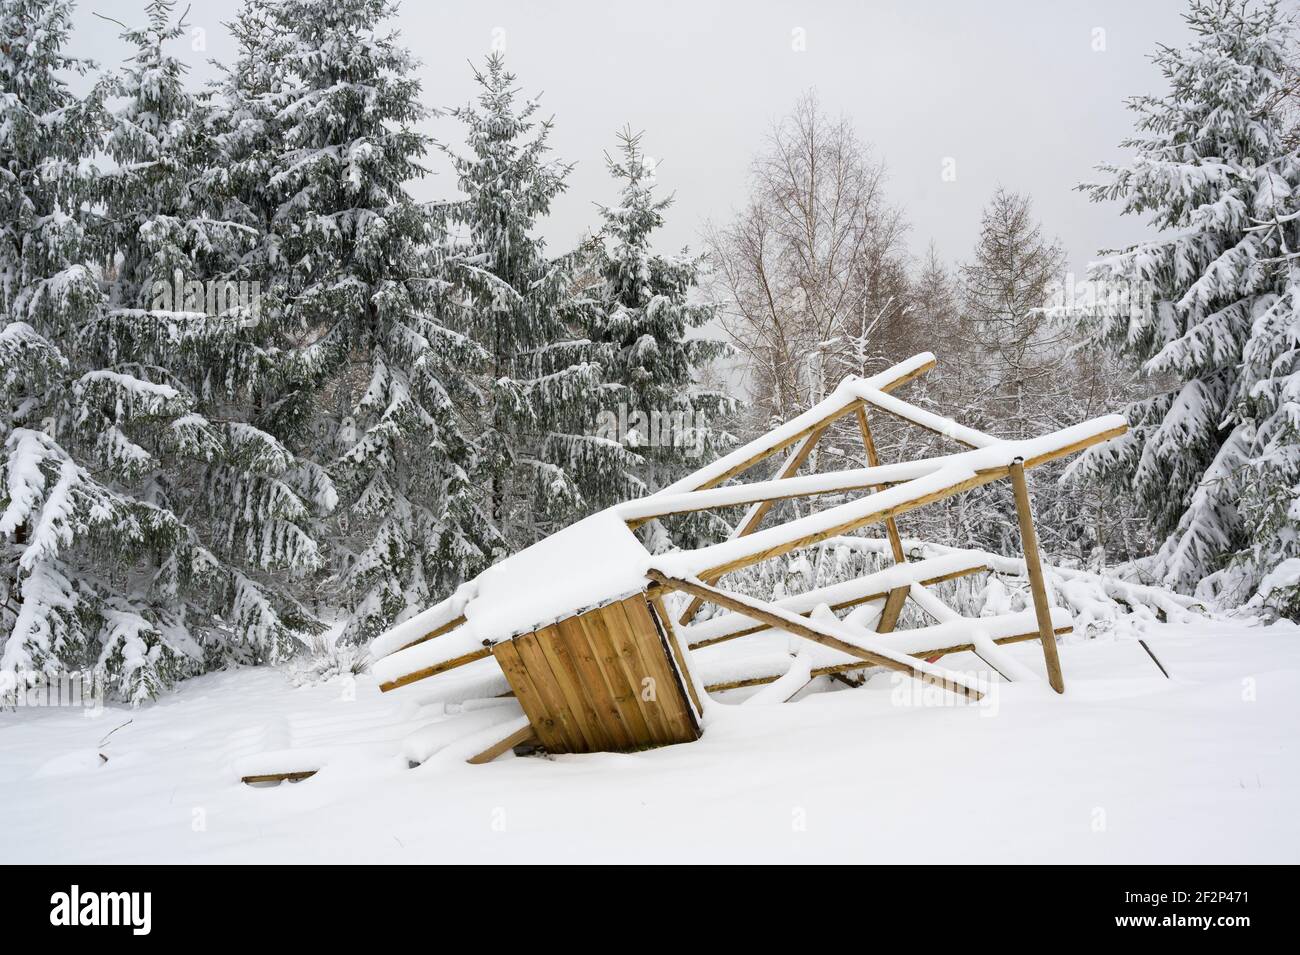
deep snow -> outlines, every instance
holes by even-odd
[[[711,707],[702,741],[638,754],[518,758],[508,755],[487,766],[468,766],[450,749],[409,770],[400,740],[434,721],[435,710],[379,695],[373,677],[296,689],[280,670],[254,669],[204,676],[137,710],[110,708],[93,718],[76,709],[22,709],[0,714],[0,862],[507,861],[1202,862],[1300,862],[1300,628],[1286,623],[1264,628],[1209,620],[1196,625],[1149,625],[1145,637],[1172,676],[1167,681],[1133,638],[1070,641],[1060,648],[1068,694],[1058,698],[1042,683],[1001,684],[988,704],[955,705],[941,692],[927,694],[942,705],[915,705],[910,683],[879,672],[861,689],[809,694],[792,704]],[[325,769],[302,783],[255,788],[238,783],[237,768],[267,752],[287,748],[325,753]],[[1036,643],[1001,648],[1040,675],[1043,661]],[[975,657],[961,654],[943,662],[957,670],[977,667]],[[494,721],[478,712],[460,718],[478,727]]]

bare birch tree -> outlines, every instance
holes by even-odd
[[[891,358],[876,333],[905,314],[906,281],[903,217],[884,200],[885,167],[858,138],[848,119],[827,117],[812,92],[802,97],[789,115],[775,123],[751,169],[751,193],[746,207],[728,224],[706,228],[706,239],[714,264],[714,294],[723,302],[722,324],[747,364],[755,408],[767,420],[788,418],[814,400],[827,381]]]

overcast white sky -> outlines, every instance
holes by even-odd
[[[558,157],[578,162],[567,192],[543,229],[555,252],[567,247],[595,223],[594,202],[614,199],[601,155],[624,123],[645,131],[645,147],[660,163],[658,181],[678,198],[660,242],[665,247],[696,246],[705,219],[721,220],[744,201],[748,163],[770,121],[790,108],[803,89],[816,87],[827,110],[847,113],[889,166],[891,201],[907,211],[916,253],[932,239],[950,262],[966,258],[976,237],[980,209],[996,184],[1030,192],[1047,230],[1060,236],[1078,275],[1098,250],[1140,238],[1143,224],[1121,219],[1114,207],[1094,205],[1073,189],[1099,160],[1123,158],[1117,143],[1132,131],[1124,97],[1164,90],[1149,58],[1157,43],[1184,43],[1183,0],[1091,0],[1071,3],[872,0],[868,2],[657,0],[653,2],[417,2],[406,0],[396,21],[407,43],[421,57],[426,104],[440,106],[463,104],[475,91],[467,59],[480,60],[502,34],[510,66],[528,95],[544,90],[543,105],[557,120],[553,141]],[[92,10],[129,23],[141,23],[144,0],[80,0],[73,50],[112,65],[127,53],[113,25],[92,16]],[[223,25],[237,7],[235,0],[195,0],[187,20],[202,33],[206,50],[191,50],[192,40],[177,43],[177,52],[193,63],[196,82],[215,75],[207,59],[231,60],[234,47]],[[455,184],[435,156],[437,174],[412,188],[418,199],[452,194]],[[428,131],[442,140],[459,141],[458,124],[445,118],[431,122]],[[946,156],[956,160],[956,181],[940,178]],[[794,30],[802,30],[806,49],[794,50]]]

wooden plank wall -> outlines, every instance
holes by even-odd
[[[637,594],[497,644],[492,650],[542,745],[551,752],[629,751],[696,740],[701,734],[698,716],[688,695],[689,676],[681,671],[668,642],[668,631],[644,593]]]

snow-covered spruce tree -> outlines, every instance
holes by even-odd
[[[427,115],[414,74],[417,62],[382,25],[396,10],[390,0],[286,0],[272,10],[279,34],[271,63],[284,77],[264,79],[281,145],[269,166],[268,183],[278,202],[272,216],[274,299],[284,307],[283,322],[301,342],[295,358],[312,386],[315,408],[289,446],[327,466],[340,495],[330,539],[348,613],[342,637],[354,641],[366,640],[406,614],[425,607],[489,561],[501,546],[494,526],[482,509],[475,438],[465,428],[464,408],[472,405],[471,372],[486,359],[482,348],[444,321],[446,283],[438,275],[444,233],[436,214],[411,200],[405,184],[425,173],[419,162],[430,143],[413,127]]]
[[[1150,296],[1151,308],[1098,309],[1088,321],[1091,334],[1135,363],[1148,375],[1156,393],[1127,407],[1130,433],[1085,455],[1076,466],[1084,473],[1101,475],[1138,499],[1163,543],[1150,569],[1168,585],[1233,600],[1246,599],[1262,574],[1295,549],[1295,454],[1293,357],[1295,324],[1291,251],[1300,247],[1295,215],[1300,168],[1286,142],[1285,61],[1293,33],[1277,3],[1194,0],[1186,18],[1195,38],[1186,50],[1163,48],[1153,58],[1171,87],[1167,95],[1132,99],[1138,136],[1122,144],[1138,153],[1131,164],[1102,166],[1111,181],[1086,187],[1094,200],[1120,200],[1125,213],[1146,215],[1160,236],[1111,255],[1096,267],[1091,278],[1129,290],[1129,296],[1109,296],[1140,305]],[[1273,590],[1273,601],[1295,601],[1295,581]],[[1241,558],[1227,574],[1224,566],[1238,553]]]
[[[188,411],[152,451],[151,467],[140,474],[140,494],[184,519],[212,566],[198,588],[185,566],[186,552],[173,554],[159,595],[185,616],[209,663],[280,661],[297,650],[314,622],[295,596],[295,584],[321,564],[320,550],[311,532],[312,519],[330,506],[332,489],[317,471],[295,457],[259,414],[269,392],[279,391],[285,362],[260,315],[260,282],[240,275],[238,266],[258,234],[252,226],[225,216],[230,205],[213,186],[209,170],[220,165],[212,105],[185,89],[186,68],[165,47],[185,34],[171,0],[154,0],[147,7],[148,25],[123,33],[137,51],[124,69],[104,81],[104,92],[115,100],[104,148],[114,165],[97,180],[115,262],[109,287],[110,309],[86,327],[79,347],[94,363],[176,390]]]
[[[1249,604],[1300,620],[1300,227],[1300,205],[1294,192],[1288,192],[1271,221],[1262,225],[1261,231],[1274,232],[1280,257],[1271,265],[1286,271],[1282,291],[1261,297],[1255,305],[1250,337],[1243,350],[1242,417],[1254,427],[1250,458],[1240,476],[1242,492],[1239,508],[1246,542],[1220,576],[1220,588],[1232,596],[1250,593]],[[1291,189],[1300,181],[1300,157],[1293,151],[1278,158],[1275,167],[1279,180]],[[1284,216],[1280,210],[1285,205],[1293,210]]]
[[[70,669],[94,673],[116,697],[138,702],[199,665],[200,651],[189,636],[189,622],[168,596],[177,576],[204,577],[212,565],[185,526],[167,507],[156,503],[141,482],[158,460],[144,445],[186,447],[203,439],[188,427],[189,402],[173,386],[137,376],[135,369],[98,367],[78,347],[78,336],[101,317],[105,305],[94,261],[104,253],[102,224],[88,211],[93,194],[84,164],[95,148],[103,121],[98,94],[82,100],[70,95],[64,77],[88,67],[61,52],[69,31],[70,4],[61,0],[5,0],[0,5],[0,211],[4,322],[0,337],[3,457],[0,461],[0,609],[0,670],[22,681]]]
[[[972,260],[961,267],[964,329],[974,344],[966,356],[985,392],[982,421],[1006,436],[1023,439],[1057,427],[1056,404],[1042,401],[1046,390],[1058,388],[1063,355],[1058,335],[1044,312],[1052,284],[1060,280],[1065,258],[1058,242],[1043,235],[1041,224],[1034,219],[1030,197],[998,187],[984,210]]]
[[[694,334],[715,316],[714,304],[688,301],[699,285],[705,259],[686,250],[675,256],[656,255],[650,244],[673,197],[656,198],[654,169],[640,147],[641,136],[626,129],[618,134],[620,156],[606,156],[609,173],[621,184],[619,205],[600,208],[603,226],[593,246],[592,267],[600,278],[589,315],[589,337],[596,343],[605,381],[619,386],[603,390],[605,421],[618,423],[615,433],[604,436],[621,440],[647,461],[638,472],[651,491],[669,484],[724,450],[732,441],[730,434],[714,429],[719,417],[734,412],[734,401],[720,391],[699,388],[699,371],[731,349],[721,342]],[[728,530],[714,515],[702,511],[670,529],[673,542],[693,547],[725,536]]]
[[[616,440],[597,433],[597,415],[619,388],[603,381],[599,346],[584,335],[589,304],[573,285],[577,253],[549,259],[542,239],[532,233],[537,220],[548,212],[552,199],[563,190],[569,167],[548,158],[551,122],[534,120],[539,103],[531,99],[516,107],[515,77],[507,71],[501,54],[493,54],[475,75],[481,89],[477,102],[454,111],[467,128],[468,155],[447,148],[464,198],[450,207],[451,220],[466,233],[465,244],[451,263],[458,285],[463,288],[466,332],[488,357],[477,431],[482,446],[482,470],[489,487],[492,522],[514,546],[525,545],[610,501],[639,495],[645,484],[634,474],[642,459]]]

